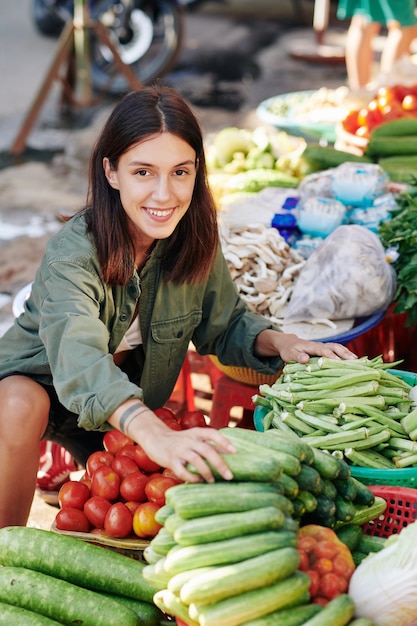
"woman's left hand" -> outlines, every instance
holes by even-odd
[[[312,341],[303,339],[294,334],[283,333],[270,329],[263,331],[259,334],[255,343],[255,351],[258,356],[275,356],[279,355],[284,362],[288,362],[295,361],[301,363],[307,363],[311,356],[321,356],[332,359],[347,359],[345,360],[358,359],[356,355],[344,345],[337,343],[328,343]]]

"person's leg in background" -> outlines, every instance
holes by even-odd
[[[388,75],[391,73],[395,63],[403,57],[410,55],[411,47],[413,40],[417,38],[417,25],[411,26],[401,27],[398,22],[392,22],[388,24],[387,39],[381,54],[380,68],[382,73]]]
[[[353,90],[359,90],[364,88],[371,80],[373,72],[374,55],[373,44],[374,39],[379,33],[381,27],[379,23],[373,22],[369,22],[365,16],[357,14],[353,16],[349,27],[346,36],[345,54],[346,58],[346,68],[349,86]]]

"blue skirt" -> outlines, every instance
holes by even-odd
[[[397,21],[402,27],[411,26],[417,24],[416,8],[416,4],[415,0],[339,0],[337,11],[337,17],[342,20],[349,18],[355,15],[363,15],[371,22],[376,22],[385,26],[392,21]]]

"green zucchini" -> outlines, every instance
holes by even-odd
[[[10,626],[13,624],[17,626],[58,626],[62,623],[35,612],[3,602],[0,602],[0,625],[5,626]]]
[[[303,626],[304,622],[312,617],[321,611],[321,605],[310,603],[279,610],[260,617],[256,619],[247,621],[242,624],[242,626]]]
[[[321,493],[321,495],[326,496],[329,498],[334,500],[336,497],[338,492],[334,484],[335,483],[330,480],[326,479],[323,479],[323,489]]]
[[[295,547],[287,547],[269,551],[259,556],[233,563],[196,576],[184,584],[180,592],[180,599],[187,605],[194,603],[198,604],[213,603],[241,593],[266,586],[289,577],[297,570],[300,560],[299,553]]]
[[[352,477],[345,479],[335,479],[333,482],[337,490],[338,494],[342,496],[346,500],[348,500],[352,502],[356,500],[357,494],[357,486],[356,482],[352,480]]]
[[[336,514],[336,506],[334,500],[320,494],[316,496],[317,504],[316,508],[313,513],[315,517],[323,522],[335,516]]]
[[[123,595],[148,602],[152,602],[155,589],[144,580],[142,573],[145,563],[130,558],[99,546],[75,538],[71,536],[58,534],[37,528],[16,526],[0,528],[0,564],[7,566],[16,566],[35,570],[86,588]]]
[[[204,605],[190,604],[189,613],[192,618],[199,621],[202,626],[237,626],[247,621],[255,619],[279,609],[288,607],[304,596],[309,587],[310,581],[309,576],[300,570],[285,579],[259,589],[244,592],[217,602]]]
[[[356,512],[355,506],[353,502],[344,498],[339,494],[338,494],[334,500],[336,508],[336,519],[340,521],[348,522],[352,521]]]
[[[369,506],[373,504],[375,500],[375,496],[368,486],[363,483],[359,480],[352,476],[351,478],[353,482],[356,486],[357,493],[354,502],[358,504],[364,504]]]
[[[299,491],[299,487],[297,482],[294,478],[283,472],[277,481],[274,482],[274,485],[282,491],[283,495],[291,499],[296,497]]]
[[[361,526],[377,518],[385,512],[387,505],[386,500],[378,496],[375,496],[375,500],[373,504],[369,506],[367,505],[355,505],[356,511],[351,523],[357,524]],[[337,522],[338,526],[339,526],[345,522]]]
[[[263,507],[249,511],[211,515],[192,519],[187,521],[176,529],[174,533],[174,539],[177,544],[184,546],[221,540],[253,533],[279,529],[283,525],[284,519],[284,512],[280,509],[274,506],[272,507]]]
[[[101,594],[123,605],[128,607],[135,612],[139,619],[138,626],[160,626],[162,620],[164,616],[160,609],[153,603],[144,602],[123,596],[121,596],[114,594],[107,594],[103,593]]]
[[[305,509],[305,511],[310,513],[310,512],[314,511],[317,507],[317,499],[314,494],[308,491],[300,490],[296,499],[298,498],[304,505]]]
[[[312,465],[320,474],[322,478],[332,480],[339,477],[341,470],[341,465],[340,460],[333,456],[329,453],[322,450],[318,448],[312,448],[314,456],[314,459]]]
[[[276,506],[281,508],[284,502],[282,494],[278,493],[276,488],[271,484],[250,482],[240,483],[220,483],[194,483],[172,487],[167,491],[167,497],[178,515],[185,519],[190,519],[208,515],[252,510],[266,506]],[[171,521],[169,517],[166,522],[165,527],[172,532]],[[178,487],[185,487],[178,491]]]
[[[360,526],[356,524],[349,523],[339,528],[335,529],[335,531],[340,541],[342,541],[351,551],[358,549],[359,543],[363,535],[362,530]]]
[[[354,615],[355,607],[353,600],[348,594],[341,594],[333,599],[315,616],[303,623],[303,626],[347,626],[350,622]]]
[[[138,618],[135,612],[115,601],[95,592],[43,573],[21,567],[5,566],[0,568],[0,601],[15,605],[25,609],[39,613],[64,624],[72,625],[77,623],[89,626],[138,626]],[[61,556],[66,560],[68,556],[64,551]],[[95,568],[95,564],[92,560],[90,564]],[[73,565],[71,560],[69,567]]]
[[[323,488],[323,480],[319,472],[312,466],[307,465],[302,462],[300,472],[295,478],[299,486],[299,490],[309,491],[315,495],[317,495],[322,492]]]
[[[362,534],[361,538],[357,547],[360,552],[369,553],[379,552],[381,550],[385,547],[386,539],[375,535],[374,536],[370,535]]]
[[[173,575],[185,570],[214,565],[226,564],[254,557],[274,549],[296,545],[296,533],[289,531],[268,531],[219,541],[189,546],[178,546],[172,549],[165,558],[164,567],[168,574]]]
[[[397,119],[385,122],[373,129],[371,136],[375,138],[386,137],[408,137],[411,135],[417,135],[417,119],[412,118]]]
[[[384,137],[371,134],[365,152],[368,157],[374,158],[404,155],[417,155],[417,135],[397,136]]]
[[[367,157],[336,149],[330,146],[321,146],[318,144],[308,144],[301,155],[310,163],[322,169],[327,169],[336,167],[347,161],[355,162],[368,163],[372,161]]]

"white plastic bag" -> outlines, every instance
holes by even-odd
[[[393,299],[396,287],[396,273],[385,257],[385,251],[377,235],[365,227],[357,225],[342,225],[333,231],[308,258],[297,279],[285,316],[285,323],[308,322],[316,320],[338,320],[368,316],[386,309]]]

